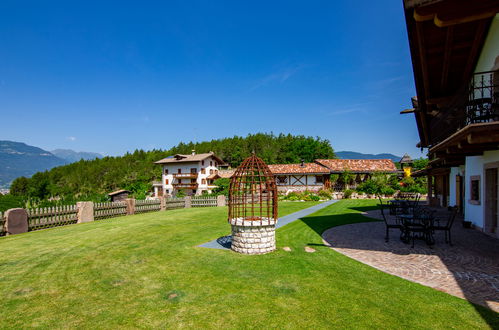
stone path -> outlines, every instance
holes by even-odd
[[[455,223],[452,232],[453,246],[449,246],[444,242],[443,233],[435,233],[436,243],[433,248],[429,248],[423,241],[417,241],[414,248],[400,241],[399,234],[396,229],[391,229],[389,243],[384,242],[385,228],[384,222],[368,222],[334,227],[322,233],[324,242],[335,250],[347,256],[385,272],[415,282],[419,283],[487,307],[499,313],[499,240],[488,236],[475,230],[462,228],[460,221]],[[381,219],[380,211],[369,211],[366,216]]]
[[[336,202],[338,200],[330,200],[296,212],[279,218],[275,228],[279,228],[288,224],[296,220],[311,214]],[[201,247],[219,249],[230,249],[230,236],[224,236],[209,242],[199,245]],[[230,228],[228,223],[229,230]]]

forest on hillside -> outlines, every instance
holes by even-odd
[[[136,198],[143,198],[147,192],[151,190],[151,184],[153,180],[161,180],[161,167],[153,162],[171,155],[178,154],[190,154],[194,149],[197,153],[214,152],[232,167],[236,167],[253,151],[268,164],[287,163],[296,163],[302,160],[310,162],[318,158],[335,158],[334,151],[329,141],[318,137],[285,134],[275,135],[271,133],[257,133],[243,137],[237,136],[201,142],[180,143],[168,150],[139,150],[117,157],[107,157],[91,160],[83,160],[67,165],[56,167],[48,171],[35,173],[31,178],[20,177],[14,180],[11,186],[11,195],[23,200],[42,201],[52,198],[59,199],[68,203],[83,199],[98,201],[106,200],[106,194],[114,190],[121,189],[131,190]]]

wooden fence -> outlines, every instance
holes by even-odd
[[[170,198],[165,198],[165,209],[171,209],[184,208],[185,206],[185,199],[183,198],[172,197]]]
[[[0,214],[0,236],[4,236],[5,234],[5,222],[4,215],[1,211]]]
[[[202,196],[193,196],[192,199],[191,206],[194,207],[210,207],[217,206],[217,197],[207,196],[208,197]]]
[[[77,205],[71,205],[52,207],[27,209],[27,216],[28,230],[30,231],[76,223],[79,222],[85,222],[123,216],[129,214],[157,211],[189,207],[208,207],[225,206],[225,199],[223,198],[219,201],[216,197],[192,196],[194,197],[179,198],[173,197],[162,200],[135,200],[120,202],[86,203],[82,203],[80,213]],[[4,213],[0,212],[0,236],[5,235],[5,224],[7,220]]]
[[[136,200],[135,203],[135,213],[141,213],[153,211],[159,211],[161,208],[161,203],[159,199],[157,200]]]
[[[61,206],[41,208],[27,209],[28,217],[28,230],[30,231],[59,226],[76,223],[77,221],[77,210],[76,205],[64,205],[66,206]]]
[[[97,220],[105,219],[120,216],[127,215],[127,207],[125,202],[102,202],[100,203],[94,203],[94,219]]]

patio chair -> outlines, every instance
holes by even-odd
[[[378,196],[378,197],[380,204],[380,209],[383,219],[385,223],[386,228],[386,232],[385,241],[388,242],[389,240],[389,230],[392,229],[398,229],[402,231],[403,228],[401,224],[397,222],[392,222],[388,221],[387,216],[386,218],[385,212],[384,210],[385,206],[382,201],[381,197]]]
[[[432,231],[444,231],[445,235],[445,242],[452,246],[451,235],[451,229],[455,219],[458,213],[458,208],[459,207],[455,206],[450,208],[451,212],[449,216],[446,221],[443,221],[439,219],[435,219],[432,227]]]
[[[427,208],[421,207],[415,207],[413,211],[411,219],[405,219],[403,222],[403,229],[407,243],[410,239],[412,242],[412,248],[414,247],[415,239],[418,237],[424,239],[428,245],[432,245],[434,242],[433,238],[431,234],[433,226],[432,225],[434,217],[434,211]]]

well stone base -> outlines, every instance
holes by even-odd
[[[247,226],[231,225],[232,229],[232,240],[231,249],[236,252],[246,254],[263,254],[271,252],[276,249],[275,238],[275,224],[264,226]]]

